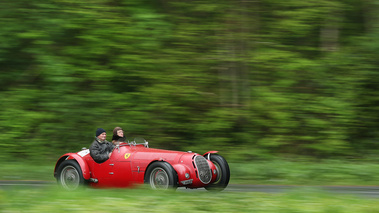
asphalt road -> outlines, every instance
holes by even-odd
[[[318,191],[325,191],[330,193],[341,194],[348,194],[367,197],[379,198],[379,186],[303,186],[281,185],[245,185],[231,184],[222,192],[252,192],[275,193],[283,193],[305,188],[308,189]],[[187,189],[180,188],[178,190],[185,190]],[[194,189],[197,190],[206,190],[204,189]]]
[[[348,194],[369,197],[379,198],[379,186],[303,186],[281,185],[248,185],[230,184],[222,193],[231,192],[252,192],[275,193],[283,193],[288,192],[299,189],[305,188],[318,190],[325,191],[332,193],[341,194]],[[10,188],[39,187],[45,187],[57,184],[53,181],[0,181],[0,188],[5,190]],[[202,188],[198,189],[187,189],[182,187],[177,189],[180,191],[187,192],[196,191],[206,191]]]
[[[339,194],[347,194],[363,196],[370,197],[375,197],[379,198],[379,186],[296,186],[274,185],[232,185],[225,190],[226,191],[242,192],[247,191],[261,192],[270,193],[282,193],[299,189],[303,188],[319,190]]]

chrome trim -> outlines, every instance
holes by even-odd
[[[209,165],[207,161],[203,156],[199,155],[197,155],[194,159],[194,164],[196,165],[197,175],[197,176],[202,183],[207,184],[211,181],[212,177],[212,172]]]
[[[89,181],[95,183],[99,182],[98,181],[98,179],[92,178],[90,178]]]
[[[191,179],[187,180],[181,181],[182,185],[188,185],[193,183],[193,179]]]

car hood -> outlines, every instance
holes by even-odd
[[[178,162],[183,155],[189,155],[187,154],[193,155],[193,153],[191,153],[179,151],[166,150],[150,148],[136,148],[134,155],[134,160],[147,160],[147,159],[151,160],[155,160],[171,162],[173,163]]]

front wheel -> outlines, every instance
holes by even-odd
[[[68,161],[63,161],[61,165],[58,167],[57,180],[58,184],[67,190],[72,191],[77,189],[85,184],[85,180],[83,177],[81,169],[78,163],[74,160],[66,160]]]
[[[165,162],[155,162],[150,165],[145,174],[145,178],[144,180],[146,184],[149,184],[152,189],[176,189],[178,186],[178,179],[176,171],[173,168],[169,163]]]
[[[217,176],[215,181],[209,185],[204,188],[210,191],[220,191],[224,190],[227,186],[229,182],[230,178],[230,171],[229,166],[227,162],[222,156],[214,154],[209,154],[210,156],[210,161],[215,165],[217,172]]]

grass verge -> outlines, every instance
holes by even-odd
[[[73,192],[64,191],[56,187],[50,186],[34,189],[23,189],[17,188],[4,190],[0,190],[0,212],[81,212],[152,212],[156,213],[179,212],[183,213],[202,212],[231,212],[248,213],[252,212],[263,213],[277,212],[284,213],[295,213],[293,212],[312,213],[323,212],[344,213],[377,212],[379,205],[378,199],[369,199],[346,195],[338,195],[326,193],[315,188],[309,188],[282,193],[274,194],[250,192],[229,192],[213,193],[202,191],[190,190],[185,192],[163,191],[155,191],[143,188],[127,189],[103,189],[99,190],[91,189],[85,189]]]
[[[379,164],[374,162],[364,162],[335,160],[326,160],[318,162],[306,161],[290,161],[277,160],[273,161],[269,161],[245,163],[230,163],[231,173],[231,177],[233,183],[250,184],[264,184],[297,185],[379,185]]]
[[[258,161],[246,163],[229,163],[231,171],[231,178],[230,183],[237,184],[262,184],[285,185],[379,185],[379,163],[366,161],[365,162],[334,160],[330,160],[318,162],[306,161],[294,161],[274,160],[272,161]],[[0,180],[34,180],[55,181],[53,173],[55,162],[44,162],[43,164],[17,163],[12,163],[4,162],[0,164]]]

